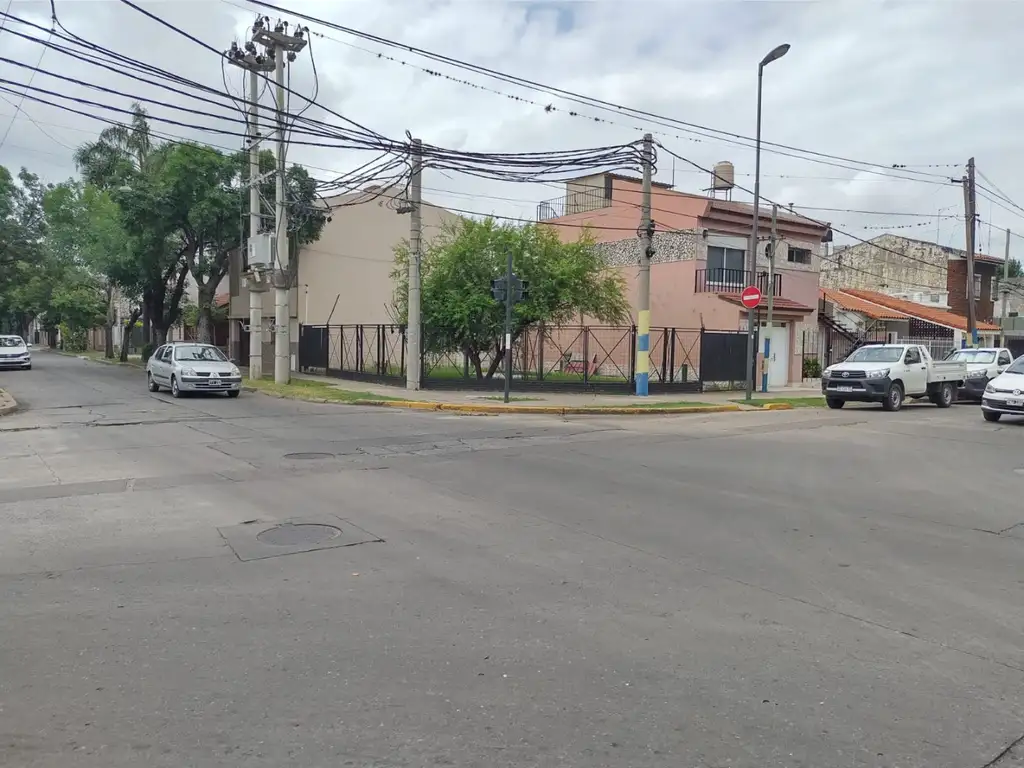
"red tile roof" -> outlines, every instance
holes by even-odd
[[[842,293],[870,302],[874,304],[901,312],[913,318],[956,329],[966,332],[967,328],[967,319],[963,316],[947,311],[900,299],[873,291],[858,289],[843,289]],[[980,331],[999,331],[1001,327],[990,323],[978,322],[976,327]]]
[[[789,299],[779,297],[775,297],[773,301],[773,308],[778,311],[790,313],[811,313],[815,309]],[[732,303],[741,304],[740,294],[724,294],[719,294],[719,298],[723,299]],[[763,295],[757,309],[767,308],[767,296]]]
[[[220,293],[215,296],[215,306],[220,307],[228,306],[230,303],[230,293]]]
[[[835,289],[821,288],[820,293],[823,298],[844,310],[857,313],[874,320],[900,320],[909,318],[906,314],[886,307],[880,306]]]

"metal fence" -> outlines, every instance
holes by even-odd
[[[636,328],[632,326],[532,326],[513,341],[512,358],[513,388],[522,391],[556,390],[586,392],[627,393],[633,391],[636,374]],[[741,386],[745,378],[746,334],[742,331],[715,331],[703,329],[652,328],[650,336],[650,392],[698,392],[706,388],[725,389]],[[300,331],[298,368],[304,372],[350,379],[402,385],[406,378],[406,349],[405,328],[393,325],[303,326]],[[504,385],[503,353],[492,349],[478,355],[470,351],[423,354],[421,386],[426,389],[501,390]]]

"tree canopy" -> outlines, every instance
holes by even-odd
[[[473,364],[479,379],[493,376],[504,347],[504,305],[491,297],[491,281],[505,274],[508,251],[512,251],[514,274],[529,282],[529,299],[514,307],[512,336],[515,341],[531,324],[565,324],[582,315],[608,323],[622,323],[630,316],[622,277],[606,265],[589,233],[583,232],[577,241],[564,244],[550,227],[539,225],[515,226],[488,219],[481,221],[462,219],[447,225],[421,252],[421,307],[424,351],[429,353],[464,352]],[[394,315],[398,322],[405,324],[408,312],[408,242],[398,246],[392,278],[395,282]],[[482,361],[489,352],[493,362],[487,371],[483,370]]]

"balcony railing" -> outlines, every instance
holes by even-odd
[[[749,284],[749,275],[746,270],[718,268],[714,269],[698,269],[695,274],[695,293],[702,292],[727,293],[741,293]],[[768,272],[761,272],[756,275],[756,284],[764,296],[768,293]],[[782,295],[782,274],[775,274],[772,283],[772,295],[778,297]]]
[[[564,196],[543,201],[538,204],[536,214],[537,221],[545,221],[573,214],[590,212],[610,206],[611,202],[606,196],[604,189],[592,188],[582,188],[571,192]]]

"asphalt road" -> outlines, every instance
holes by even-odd
[[[0,372],[0,381],[25,407],[0,422],[0,766],[59,768],[550,766],[1009,768],[1023,765],[1024,659],[1024,424],[984,424],[975,407],[780,412],[630,419],[471,417],[299,403],[258,396],[175,400],[146,392],[140,372],[40,352],[32,372]],[[282,520],[334,528],[272,527]]]

